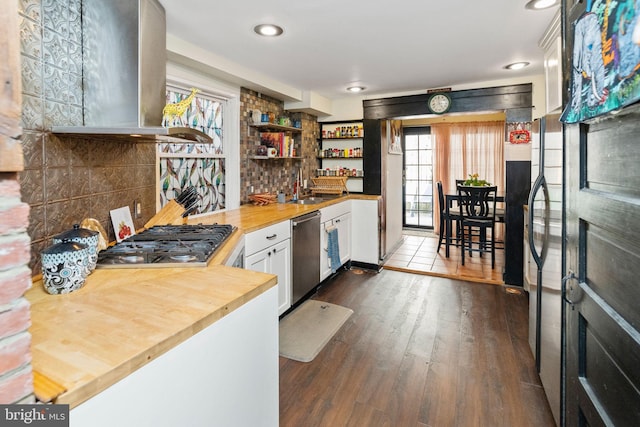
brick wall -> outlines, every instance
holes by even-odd
[[[29,206],[21,201],[20,192],[19,172],[24,168],[22,145],[19,139],[21,133],[20,122],[22,105],[17,2],[9,2],[0,9],[0,22],[4,22],[4,30],[0,36],[0,76],[4,86],[0,96],[0,403],[34,402],[31,364],[29,327],[30,323],[30,305],[23,295],[31,283],[31,272],[28,266],[30,259],[30,240],[27,234]]]

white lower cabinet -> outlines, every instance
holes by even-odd
[[[245,269],[273,274],[278,275],[278,315],[284,313],[291,305],[292,284],[291,277],[291,234],[290,221],[285,221],[245,235]]]
[[[337,227],[339,235],[339,247],[341,265],[347,263],[351,258],[351,214],[347,213],[333,220],[333,225]]]
[[[378,200],[365,200],[355,199],[351,201],[352,207],[351,213],[353,218],[357,218],[352,225],[353,240],[351,252],[352,261],[374,265],[378,265],[380,261],[380,222],[378,204]]]
[[[351,259],[351,223],[350,202],[344,202],[337,205],[334,205],[327,208],[321,209],[322,222],[321,231],[321,244],[320,277],[321,281],[330,276],[331,272],[331,268],[328,251],[328,232],[333,227],[337,228],[338,232],[338,243],[341,266]]]
[[[245,263],[246,269],[278,275],[278,294],[279,316],[291,306],[291,282],[290,278],[291,270],[291,260],[290,239],[285,240],[247,257]]]
[[[262,426],[277,427],[279,422],[278,373],[278,319],[276,315],[276,291],[275,287],[259,295],[122,379],[70,411],[68,424],[72,427],[134,427],[145,426],[164,427],[187,426],[201,427],[218,426]]]

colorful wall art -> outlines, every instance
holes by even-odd
[[[226,157],[224,149],[223,128],[223,113],[226,101],[192,91],[190,95],[188,90],[170,89],[167,93],[167,104],[176,104],[188,100],[188,105],[172,125],[187,126],[198,129],[210,136],[213,140],[212,144],[190,143],[166,143],[158,144],[158,159],[160,172],[159,179],[159,209],[187,188],[193,187],[198,191],[199,201],[197,209],[194,213],[198,214],[215,211],[225,208],[225,165]]]
[[[574,42],[572,57],[572,79],[569,100],[561,118],[563,122],[574,123],[590,119],[631,104],[640,99],[640,23],[639,18],[640,0],[597,0],[588,2],[585,14],[573,24]]]

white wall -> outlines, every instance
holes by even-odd
[[[388,145],[392,136],[388,131],[386,144],[382,147],[383,153],[386,158],[385,162],[386,166],[385,175],[385,208],[386,228],[385,233],[386,255],[390,254],[400,243],[402,239],[402,228],[403,222],[402,209],[403,195],[402,191],[403,163],[403,155],[393,154],[388,154]],[[390,131],[390,126],[387,126],[387,130]]]

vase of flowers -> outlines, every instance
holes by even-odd
[[[487,181],[482,179],[479,179],[479,177],[477,173],[473,174],[470,174],[468,179],[464,181],[463,185],[468,186],[488,186],[492,185]]]

